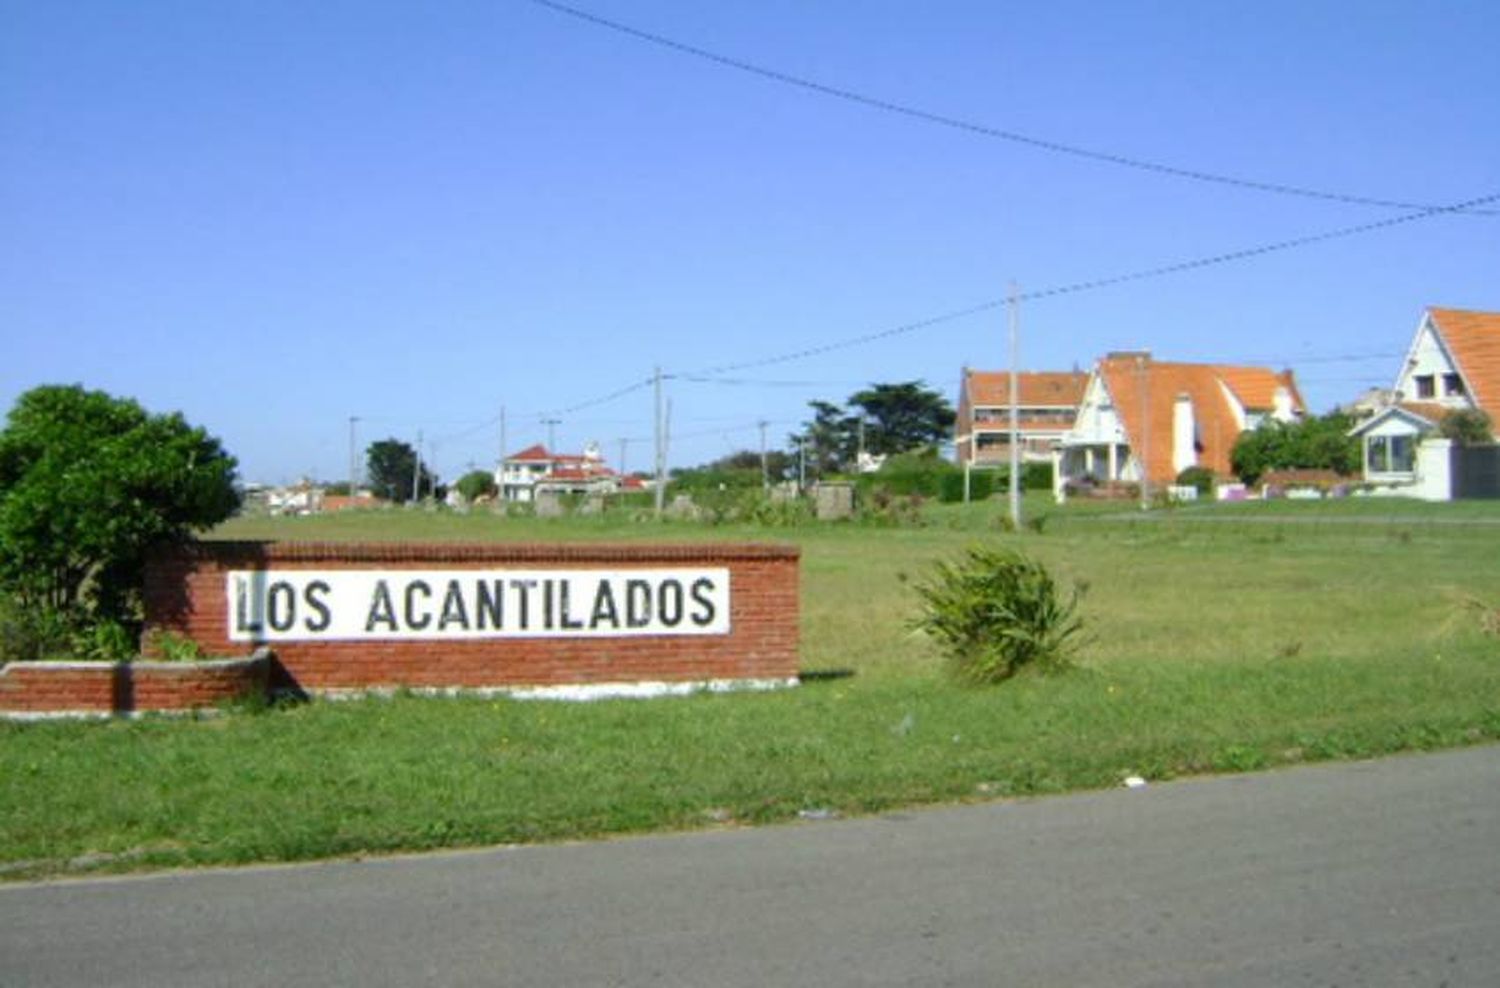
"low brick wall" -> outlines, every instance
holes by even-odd
[[[146,576],[146,628],[189,636],[208,652],[252,647],[230,627],[265,629],[265,622],[245,622],[244,588],[261,576],[256,602],[272,601],[270,623],[319,630],[306,641],[265,635],[278,663],[279,685],[315,693],[398,687],[442,689],[524,689],[633,684],[772,685],[794,682],[798,672],[798,548],[759,544],[523,544],[202,542],[152,558]],[[461,634],[435,635],[434,628],[460,623],[443,602],[444,578],[462,574],[465,586],[500,587],[508,574],[532,577],[519,583],[550,584],[547,575],[624,584],[631,576],[713,572],[713,582],[727,582],[722,599],[710,597],[709,581],[677,587],[675,616],[683,633],[659,633],[624,627],[624,617],[607,611],[619,633],[586,627],[587,603],[537,596],[519,610],[540,625],[544,608],[548,624],[519,636],[485,632],[474,598],[451,606],[463,609]],[[375,603],[351,630],[335,622],[328,585],[360,580],[397,587]],[[388,617],[391,628],[404,619],[403,636],[379,637]],[[414,599],[412,570],[425,580]],[[570,623],[568,606],[580,609]],[[515,601],[506,619],[515,622]]]
[[[21,717],[79,714],[93,715],[177,711],[208,707],[265,692],[271,667],[270,656],[261,655],[248,658],[189,662],[144,662],[122,663],[78,661],[14,662],[0,668],[0,716]]]

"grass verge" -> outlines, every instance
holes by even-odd
[[[589,523],[571,526],[412,514],[393,516],[378,531],[399,538],[793,538],[804,547],[803,668],[852,672],[778,693],[576,705],[402,697],[239,711],[209,719],[0,725],[0,874],[20,878],[91,871],[288,860],[785,820],[807,809],[854,815],[923,803],[1027,795],[1115,785],[1132,773],[1155,779],[1500,740],[1500,648],[1472,611],[1472,601],[1500,602],[1500,530],[1492,526],[1203,525],[1166,518],[1145,522],[1059,514],[1043,534],[999,535],[995,505],[931,512],[922,527],[879,529],[838,526],[772,532]],[[964,688],[947,676],[929,644],[908,630],[914,599],[906,582],[930,562],[977,540],[1019,544],[1083,586],[1090,638],[1077,669],[1053,676],[1025,675],[997,689]],[[301,537],[340,537],[339,520],[318,526],[285,527]]]

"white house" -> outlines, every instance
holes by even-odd
[[[1306,413],[1292,371],[1275,372],[1267,368],[1156,361],[1148,352],[1117,352],[1100,359],[1088,379],[1073,427],[1061,438],[1054,460],[1054,491],[1061,499],[1070,488],[1115,484],[1140,484],[1143,480],[1156,489],[1169,485],[1188,467],[1202,467],[1221,477],[1231,476],[1230,453],[1239,435],[1269,419],[1291,423]]]
[[[495,472],[495,482],[503,501],[530,502],[541,492],[568,494],[603,494],[614,493],[630,485],[604,462],[598,445],[590,442],[581,454],[552,454],[541,444],[534,445],[504,459]]]
[[[1453,496],[1453,444],[1436,434],[1443,417],[1455,410],[1481,410],[1494,422],[1500,414],[1500,314],[1430,307],[1424,313],[1394,383],[1390,402],[1352,430],[1362,440],[1365,479],[1383,493],[1405,494],[1431,500],[1446,500]]]

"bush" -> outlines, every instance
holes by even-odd
[[[989,471],[971,470],[969,477],[970,501],[981,501],[990,498],[996,490],[996,473]],[[964,484],[964,472],[961,469],[941,475],[939,499],[944,503],[959,503],[963,502]]]
[[[235,486],[235,462],[215,438],[185,422],[180,415],[151,415],[135,402],[77,386],[43,386],[19,396],[0,435],[0,589],[30,616],[40,614],[89,633],[89,651],[116,651],[119,636],[108,624],[129,626],[138,619],[146,554],[152,544],[183,539],[230,516],[241,500]]]
[[[1206,468],[1197,465],[1183,469],[1176,477],[1176,485],[1196,488],[1200,497],[1208,497],[1213,493],[1215,482],[1214,474]]]
[[[1471,446],[1487,444],[1493,441],[1491,420],[1488,414],[1481,409],[1457,409],[1447,413],[1439,423],[1439,433],[1444,437],[1455,441],[1464,446]]]
[[[993,683],[1005,680],[1028,666],[1051,670],[1065,666],[1083,625],[1076,613],[1078,592],[1065,599],[1045,566],[1016,550],[973,546],[957,562],[939,561],[928,579],[914,586],[924,609],[912,625],[937,639],[961,677],[975,683]]]

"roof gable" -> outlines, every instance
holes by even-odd
[[[1471,400],[1494,420],[1500,421],[1500,313],[1429,307],[1424,325],[1431,325],[1462,376]]]

